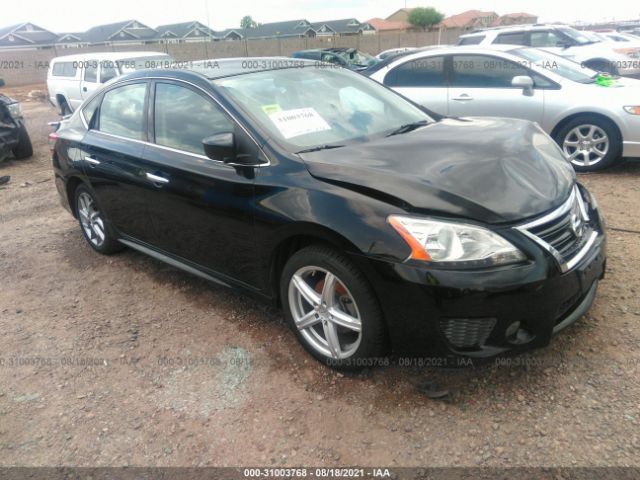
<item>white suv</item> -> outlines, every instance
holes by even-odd
[[[50,61],[47,77],[47,86],[50,100],[59,110],[61,115],[67,115],[71,113],[88,97],[103,84],[116,77],[131,71],[148,68],[157,68],[168,67],[174,60],[169,55],[159,52],[139,52],[113,52],[81,54],[57,57]]]
[[[505,44],[530,46],[549,51],[578,63],[585,67],[598,71],[627,76],[640,76],[640,60],[615,51],[611,42],[603,42],[586,32],[581,32],[565,25],[519,25],[521,26],[503,27],[481,30],[473,33],[460,36],[458,45],[476,45]]]

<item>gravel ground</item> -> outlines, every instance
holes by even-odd
[[[629,161],[604,173],[579,177],[596,195],[609,224],[609,268],[591,312],[555,339],[550,347],[512,360],[516,363],[452,370],[398,366],[368,370],[356,375],[340,375],[311,360],[284,325],[279,311],[184,273],[130,250],[112,257],[102,257],[87,246],[74,219],[58,204],[46,142],[47,122],[57,118],[50,104],[26,97],[29,88],[3,90],[21,99],[36,152],[31,159],[0,164],[0,174],[13,176],[0,193],[0,465],[149,466],[338,465],[389,466],[640,466],[640,356],[639,245],[640,161]],[[436,382],[450,394],[442,400],[431,400],[415,387],[425,381]]]

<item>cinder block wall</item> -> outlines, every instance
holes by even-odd
[[[379,33],[381,34],[334,37],[275,39],[206,42],[171,44],[155,44],[128,46],[89,47],[77,48],[51,48],[36,50],[0,50],[0,78],[4,79],[7,86],[15,86],[44,83],[50,60],[58,56],[93,52],[134,51],[154,51],[165,52],[180,61],[222,58],[264,56],[290,56],[294,51],[310,48],[343,47],[352,47],[374,55],[386,49],[401,47],[418,47],[437,44],[439,33],[429,32]],[[440,33],[440,44],[455,44],[461,32],[460,30],[446,30]]]

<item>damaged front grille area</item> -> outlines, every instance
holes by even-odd
[[[566,202],[551,213],[515,228],[543,247],[554,257],[562,272],[568,271],[583,258],[597,239],[598,233],[590,221],[586,206],[577,185],[572,191],[570,196]]]

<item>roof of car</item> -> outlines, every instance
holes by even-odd
[[[525,31],[536,30],[540,30],[552,28],[571,28],[570,26],[563,24],[528,24],[524,25],[518,25],[510,26],[494,27],[479,29],[475,31],[468,34],[460,35],[460,38],[476,36],[485,34],[493,32],[500,32],[498,33],[509,32]]]
[[[317,61],[299,58],[279,57],[242,57],[240,58],[229,58],[204,60],[188,62],[187,70],[196,72],[204,76],[209,79],[252,73],[263,71],[314,66],[318,65]]]
[[[51,60],[51,63],[63,61],[103,60],[111,61],[154,56],[169,56],[165,52],[143,51],[131,51],[129,52],[100,52],[79,54],[69,55],[57,57]]]

